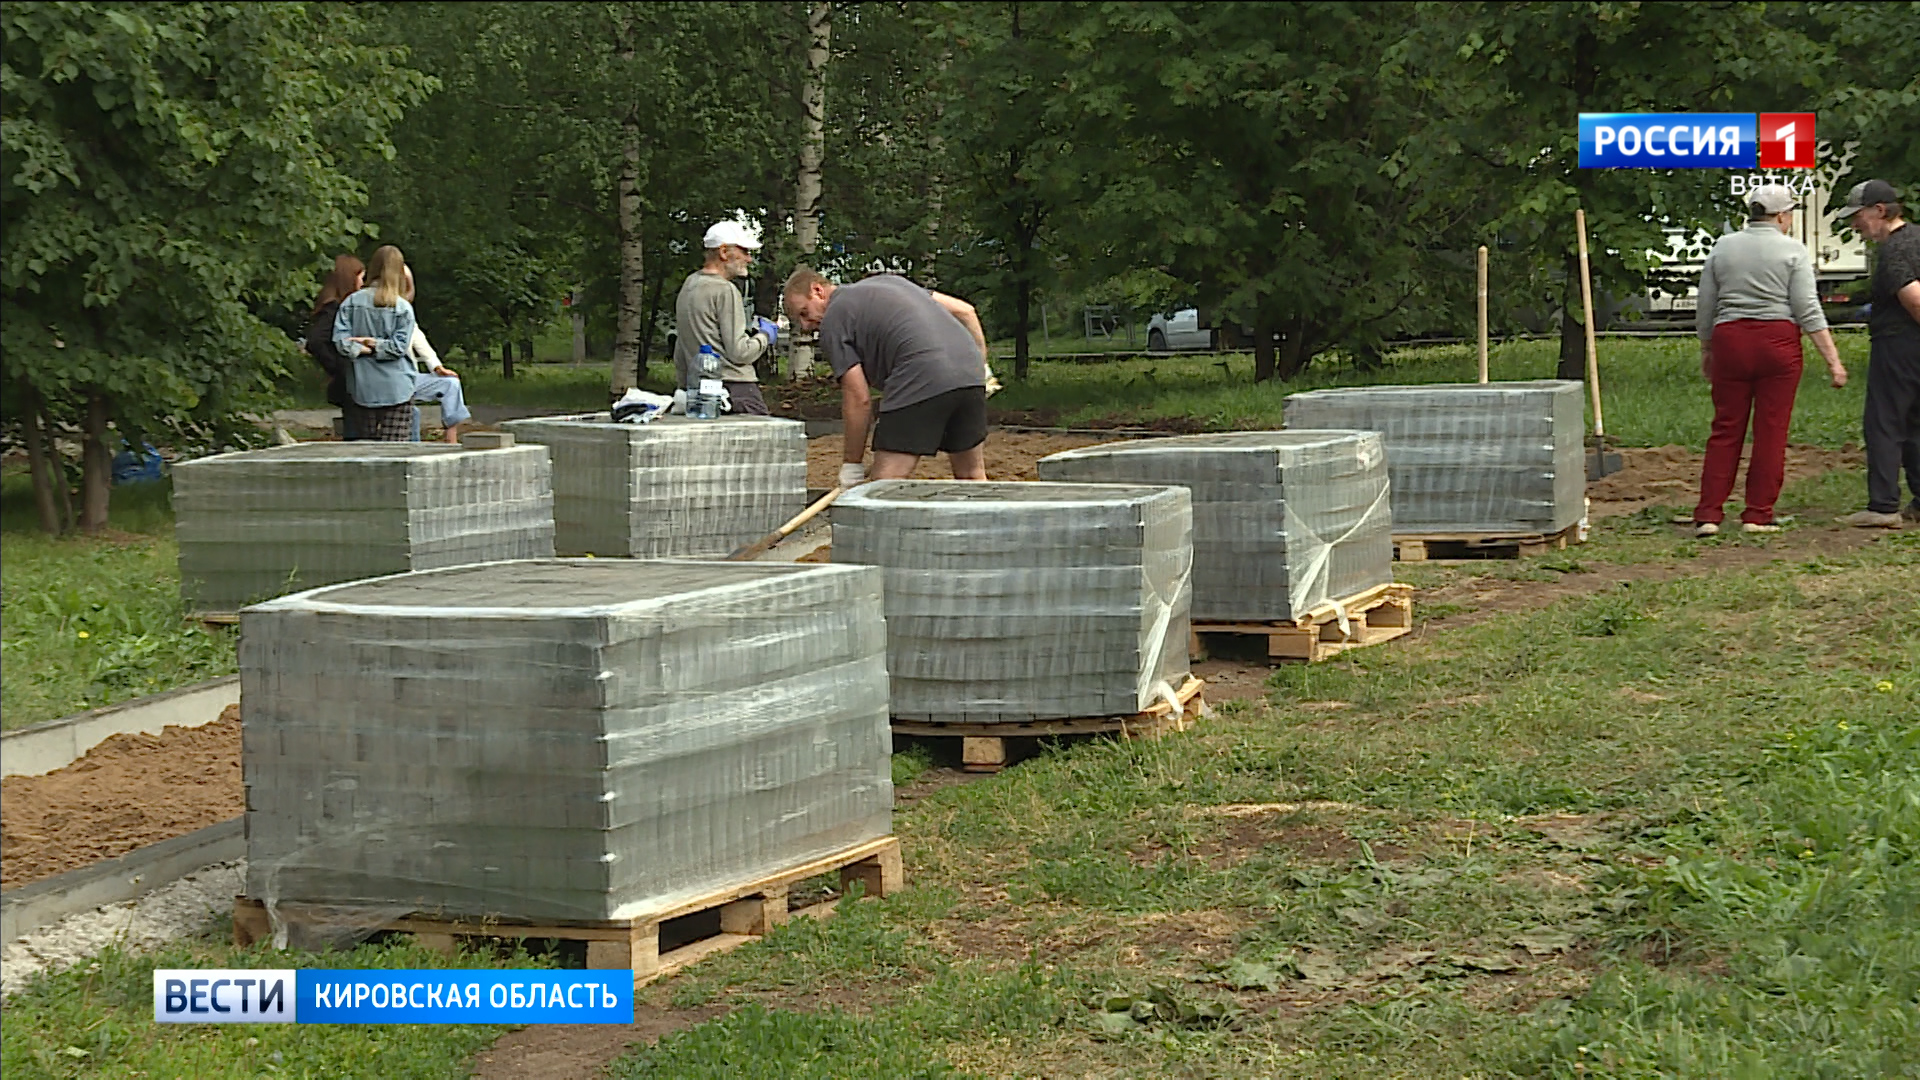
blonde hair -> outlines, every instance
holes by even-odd
[[[786,280],[783,290],[783,303],[790,304],[793,300],[804,298],[815,284],[830,284],[824,276],[812,268],[803,265],[796,268]]]
[[[395,245],[385,245],[375,251],[370,261],[368,272],[373,288],[372,304],[378,307],[394,307],[402,297],[406,283],[406,267],[403,254]]]

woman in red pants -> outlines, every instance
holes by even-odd
[[[1779,531],[1773,511],[1783,483],[1786,444],[1794,400],[1802,375],[1801,333],[1809,335],[1829,368],[1833,388],[1843,387],[1847,377],[1818,301],[1809,251],[1788,235],[1796,207],[1792,193],[1782,185],[1767,185],[1749,193],[1749,220],[1744,230],[1719,238],[1706,260],[1698,291],[1696,329],[1701,342],[1702,374],[1710,381],[1715,414],[1706,448],[1699,501],[1692,516],[1696,537],[1716,536],[1724,519],[1723,504],[1731,494],[1751,416],[1752,436],[1742,528],[1747,534]]]

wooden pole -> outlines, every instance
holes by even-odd
[[[1597,351],[1592,294],[1588,240],[1584,209],[1576,209],[1580,276],[1585,321],[1586,371],[1594,417],[1594,433],[1596,437],[1604,437],[1604,425],[1601,407],[1601,395],[1597,359]]]
[[[1488,248],[1483,245],[1478,248],[1477,259],[1478,362],[1478,381],[1482,384],[1489,383],[1488,348],[1489,333],[1488,320]]]

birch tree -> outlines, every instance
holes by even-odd
[[[830,56],[832,7],[828,0],[812,0],[807,5],[807,32],[803,78],[800,92],[802,121],[794,214],[795,243],[802,262],[816,263],[820,237],[820,220],[826,123],[827,67]],[[814,359],[814,337],[810,335],[796,336],[790,355],[789,377],[795,379],[812,370]]]

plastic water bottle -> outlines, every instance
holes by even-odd
[[[719,414],[719,403],[723,387],[720,375],[720,354],[713,345],[701,345],[699,351],[698,383],[689,401],[689,417],[701,419],[716,419]]]

